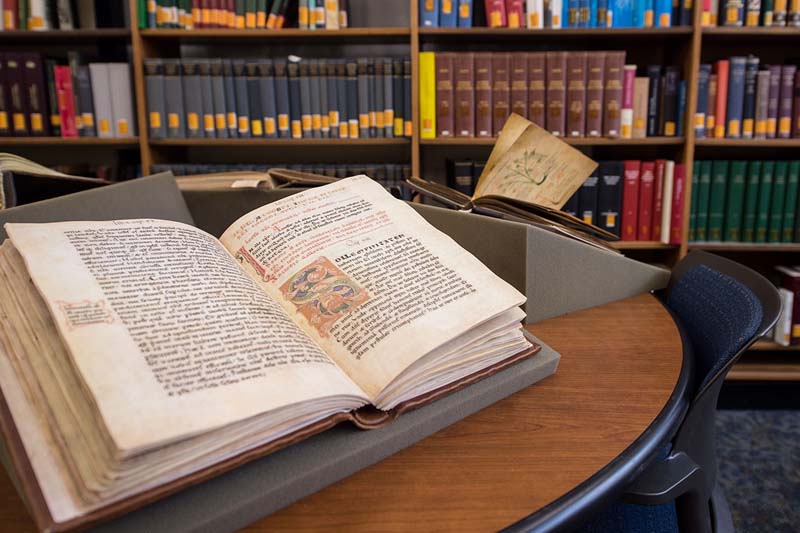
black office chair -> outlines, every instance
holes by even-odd
[[[780,313],[781,304],[776,288],[761,275],[742,265],[709,253],[693,251],[674,267],[668,287],[659,295],[670,310],[686,336],[694,357],[693,396],[685,417],[668,447],[636,480],[623,497],[621,502],[612,506],[584,527],[583,531],[660,531],[678,530],[685,532],[733,531],[733,526],[729,509],[717,481],[717,467],[714,448],[715,426],[714,420],[718,397],[726,375],[734,363],[753,342],[774,326]]]

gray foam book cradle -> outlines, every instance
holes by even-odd
[[[538,355],[415,411],[406,414],[382,429],[363,431],[346,424],[337,427],[99,526],[98,531],[217,531],[238,529],[387,457],[553,373],[561,356],[536,338],[542,349]],[[528,322],[533,322],[665,286],[669,272],[619,256],[525,225],[420,205],[413,205],[432,225],[447,233],[497,273],[528,296]],[[0,211],[0,240],[6,239],[3,223],[134,218],[160,218],[194,224],[217,236],[239,216],[261,205],[284,197],[298,190],[261,191],[257,190],[198,191],[181,194],[170,173],[136,180],[16,208]],[[4,464],[14,478],[13,470],[3,454]]]

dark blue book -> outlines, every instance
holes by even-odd
[[[237,135],[241,138],[246,138],[250,137],[250,113],[248,91],[248,86],[244,60],[232,60],[236,98],[237,128]]]
[[[596,23],[596,27],[604,28],[607,27],[608,17],[608,12],[609,0],[597,0],[597,8]]]
[[[226,119],[226,124],[228,131],[228,136],[232,138],[238,137],[237,110],[236,92],[233,71],[232,61],[228,59],[223,60],[223,83],[225,99]]]
[[[742,124],[742,138],[753,138],[755,130],[755,118],[756,96],[757,81],[759,64],[759,58],[751,55],[747,59],[745,74],[744,99],[743,103]]]
[[[270,59],[261,59],[258,64],[259,80],[259,88],[261,115],[263,122],[264,136],[267,138],[275,138],[278,136],[277,131],[277,117],[276,94],[273,61]]]
[[[411,137],[414,125],[411,109],[412,108],[411,87],[411,63],[410,58],[405,58],[403,61],[403,81],[404,85],[403,98],[404,133],[405,137]]]
[[[665,136],[677,136],[678,90],[680,74],[678,68],[670,66],[665,69],[661,111],[661,134]]]
[[[473,4],[472,0],[458,0],[458,4],[457,25],[459,27],[468,28],[472,27],[472,18]]]
[[[347,81],[346,62],[343,58],[335,61],[337,96],[337,102],[339,110],[339,134],[340,138],[349,138],[349,120],[350,114],[347,87]]]
[[[276,59],[274,65],[277,123],[277,133],[279,138],[291,138],[290,119],[289,88],[285,62]]]
[[[393,72],[392,76],[393,94],[393,102],[394,116],[393,133],[394,137],[404,137],[404,93],[403,70],[403,59],[393,59]]]
[[[564,22],[564,27],[572,28],[579,27],[580,23],[580,0],[564,0],[564,2],[567,6],[567,18]]]
[[[247,74],[247,89],[249,100],[250,132],[251,137],[264,137],[263,119],[264,115],[262,111],[261,89],[259,63],[255,61],[248,61],[245,66]]]
[[[337,91],[336,66],[334,60],[322,60],[325,64],[325,72],[324,74],[326,82],[327,100],[327,111],[329,127],[329,134],[331,138],[339,138],[339,126],[340,116]]]
[[[745,0],[721,0],[720,3],[719,15],[721,19],[721,25],[726,26],[744,26],[744,10]]]
[[[439,3],[439,27],[457,27],[457,0],[441,0]],[[429,4],[430,0],[427,0]]]
[[[711,73],[711,64],[701,64],[699,68],[698,77],[698,87],[696,111],[694,121],[695,134],[696,138],[706,138],[706,118],[708,111],[708,107],[709,81]]]
[[[728,94],[726,114],[726,137],[731,138],[741,138],[741,132],[745,86],[745,77],[747,58],[742,56],[730,57],[730,66],[728,84]]]
[[[692,26],[693,6],[693,0],[678,0],[682,2],[680,10],[679,18],[676,22],[677,25],[686,26]]]
[[[572,195],[562,207],[561,210],[562,211],[573,216],[578,216],[579,194],[580,189]]]
[[[589,224],[598,225],[597,209],[598,195],[598,170],[596,169],[586,180],[578,190],[579,199],[578,204],[578,218]]]
[[[302,138],[302,122],[300,98],[299,62],[291,60],[287,64],[287,72],[289,96],[289,108],[290,130],[291,137],[297,139]]]
[[[659,113],[660,107],[661,69],[661,65],[651,65],[647,67],[647,74],[649,81],[647,127],[647,137],[661,135],[660,128],[660,117]]]
[[[420,27],[437,27],[439,20],[439,10],[440,12],[439,0],[419,0],[419,5]]]
[[[346,62],[346,71],[347,75],[346,82],[347,107],[348,111],[348,129],[350,138],[359,138],[359,99],[358,76],[358,63],[354,60]]]
[[[680,136],[684,134],[684,120],[686,105],[686,80],[681,80],[678,85],[677,102],[676,132],[676,135]]]
[[[622,191],[624,165],[623,161],[608,161],[600,163],[598,169],[599,179],[597,211],[598,219],[596,225],[618,236],[620,235],[621,221]]]

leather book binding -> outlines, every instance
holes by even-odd
[[[531,52],[527,54],[528,60],[527,73],[528,71],[528,104],[529,108],[527,117],[530,121],[543,128],[546,128],[546,108],[545,104],[546,86],[545,67],[546,69],[546,57],[544,52]]]
[[[586,52],[569,52],[567,58],[567,136],[572,137],[583,137],[585,134],[585,128],[586,76],[587,56]]]
[[[475,123],[476,135],[479,137],[493,137],[492,126],[492,57],[491,53],[476,53],[474,66],[475,70]]]
[[[565,136],[565,125],[566,78],[567,60],[567,52],[547,52],[546,58],[547,78],[547,89],[546,94],[547,110],[546,129],[552,134],[558,136]]]
[[[454,92],[455,106],[455,137],[475,137],[475,112],[474,53],[469,52],[454,54],[453,64],[455,84]]]
[[[611,51],[613,52],[607,52],[605,60],[605,89],[603,99],[604,103],[603,108],[603,135],[606,137],[615,138],[620,136],[623,81],[623,68],[625,60],[625,52]]]
[[[494,138],[498,136],[510,112],[510,53],[492,53],[492,83],[493,89],[492,93],[493,105],[492,130]]]
[[[453,64],[454,54],[445,52],[436,53],[435,61],[436,75],[436,133],[437,137],[454,137],[454,123]]]
[[[511,81],[511,111],[523,117],[527,118],[528,110],[528,94],[527,55],[523,53],[511,53],[511,73],[510,77]]]
[[[602,136],[603,132],[602,124],[603,120],[603,100],[605,65],[606,52],[588,52],[587,57],[586,109],[586,135],[590,137],[598,137]]]

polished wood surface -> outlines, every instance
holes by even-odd
[[[469,417],[395,455],[298,502],[248,527],[247,531],[344,529],[409,531],[421,527],[427,530],[495,530],[513,523],[567,493],[615,458],[643,432],[665,405],[676,384],[681,369],[682,351],[678,330],[668,313],[653,296],[646,294],[528,326],[529,331],[563,355],[556,374],[535,385]],[[33,531],[33,525],[5,472],[0,479],[0,520],[4,530]]]

